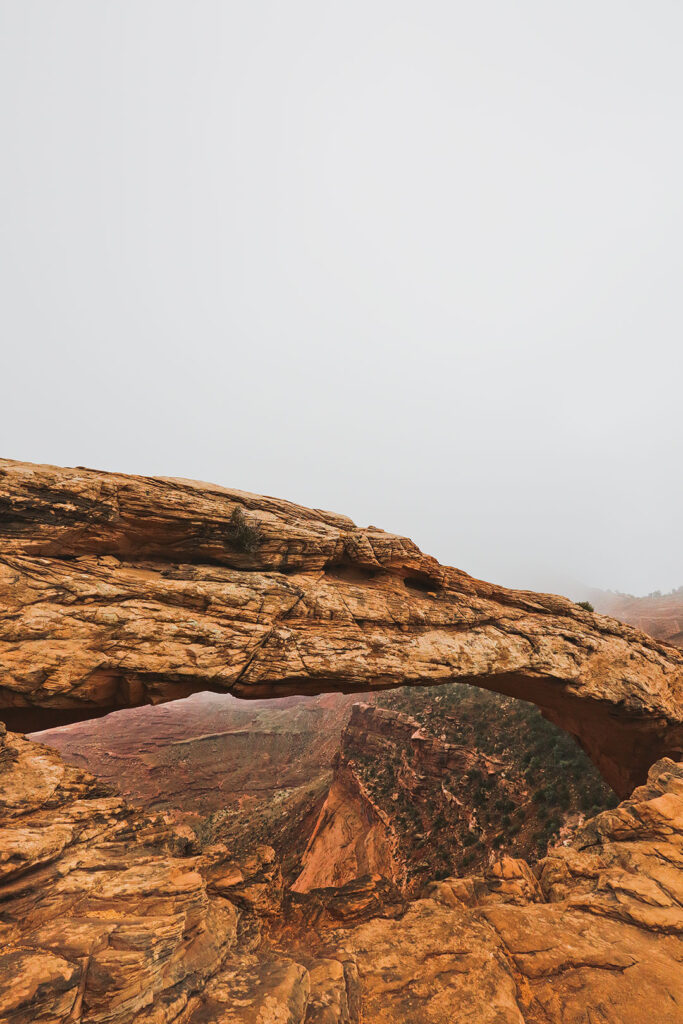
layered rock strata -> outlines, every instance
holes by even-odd
[[[221,845],[198,850],[191,836],[173,829],[163,817],[132,810],[82,770],[65,766],[54,752],[10,733],[0,736],[0,908],[0,1020],[5,1024],[204,1024],[284,1022],[295,1024],[357,1024],[361,1021],[447,1024],[458,1006],[461,1019],[484,1024],[585,1024],[598,1018],[611,1024],[679,1024],[683,999],[683,767],[665,759],[652,767],[648,782],[620,806],[589,821],[569,846],[557,848],[532,871],[525,863],[503,857],[483,876],[434,882],[423,898],[406,903],[381,879],[353,882],[342,888],[295,895],[282,907],[282,886],[272,851],[262,848],[239,863]]]
[[[683,586],[667,594],[655,593],[642,597],[597,590],[590,592],[591,600],[597,610],[620,619],[657,638],[683,648]]]
[[[452,1024],[454,1019],[482,1024],[679,1024],[683,1007],[683,766],[655,754],[680,751],[682,654],[618,623],[584,612],[563,599],[501,590],[440,566],[402,539],[283,503],[178,481],[147,480],[2,463],[0,715],[38,726],[41,711],[79,716],[122,705],[164,700],[202,687],[261,695],[461,679],[531,699],[576,735],[619,790],[644,782],[623,804],[590,820],[567,846],[556,848],[534,870],[504,857],[478,877],[436,882],[423,898],[407,903],[382,879],[363,879],[341,889],[283,897],[278,865],[267,847],[238,862],[221,844],[203,848],[191,833],[126,805],[120,797],[46,748],[0,729],[0,1023],[5,1024],[377,1024]]]
[[[444,742],[428,734],[411,716],[359,701],[352,706],[350,719],[342,735],[340,751],[336,758],[333,780],[302,858],[302,869],[291,888],[297,892],[343,884],[363,875],[382,875],[404,892],[408,881],[408,867],[394,816],[385,809],[365,784],[357,761],[379,765],[394,764],[397,768],[401,786],[413,801],[418,800],[425,778],[429,779],[428,798],[433,795],[434,782],[441,791],[445,770],[454,769],[461,773],[474,769],[493,774],[502,767],[490,758],[461,746]]]
[[[507,590],[472,578],[421,553],[412,542],[374,528],[359,529],[346,517],[192,481],[134,477],[1,461],[0,466],[0,713],[9,726],[29,731],[145,702],[158,703],[204,689],[258,697],[333,690],[368,691],[378,687],[461,680],[535,702],[551,720],[573,733],[620,796],[644,781],[649,765],[662,756],[683,757],[683,653],[614,620],[589,613],[564,598]]]

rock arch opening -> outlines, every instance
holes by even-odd
[[[162,815],[150,815],[106,791],[91,776],[0,725],[4,862],[2,892],[5,933],[0,1001],[17,1020],[97,1018],[196,1022],[227,1013],[247,994],[256,1020],[262,1008],[302,1024],[333,1003],[355,1009],[346,1019],[438,1020],[465,1004],[483,1021],[499,1011],[516,1022],[559,1005],[579,1019],[591,1004],[612,1007],[610,1020],[674,1019],[680,1004],[680,880],[675,871],[681,816],[681,765],[661,760],[629,801],[587,823],[568,847],[559,846],[535,867],[503,857],[483,876],[431,882],[428,899],[396,899],[373,880],[285,900],[276,862],[267,852],[237,861],[221,842],[200,847]],[[406,683],[421,706],[431,700],[425,686],[459,681],[533,700],[576,736],[621,792],[643,779],[651,761],[681,751],[683,655],[673,648],[559,597],[504,590],[439,565],[408,541],[373,528],[359,529],[345,517],[210,485],[0,462],[0,718],[23,714],[26,728],[39,710],[88,718],[107,709],[167,701],[202,690],[270,697],[292,692],[385,690]],[[255,550],[238,550],[225,531],[238,505],[260,538]],[[414,591],[403,582],[418,575],[439,583],[432,594]],[[326,566],[352,565],[362,571],[333,577]],[[276,927],[276,943],[259,943],[262,928]],[[429,756],[429,742],[417,739],[416,756]],[[342,932],[341,946],[331,951],[329,937]],[[215,729],[199,741],[215,743]]]
[[[193,832],[204,846],[219,842],[240,855],[252,856],[261,843],[274,847],[287,890],[293,893],[346,885],[361,877],[381,875],[406,896],[438,878],[484,871],[491,857],[503,853],[532,863],[590,815],[617,804],[616,797],[569,735],[545,720],[533,705],[486,690],[455,684],[424,688],[406,687],[361,695],[326,694],[321,696],[242,701],[223,695],[204,693],[179,702],[127,710],[30,737],[57,750],[67,763],[86,769],[115,786],[134,805],[165,813]]]
[[[683,746],[683,653],[615,620],[593,614],[563,598],[503,589],[438,564],[409,541],[374,528],[359,529],[348,518],[271,499],[194,482],[61,469],[1,461],[0,496],[2,500],[0,576],[0,719],[27,731],[46,726],[48,716],[85,718],[120,707],[163,702],[206,690],[258,698],[332,691],[352,692],[459,681],[533,702],[551,719],[575,736],[620,797],[644,780],[651,764],[661,756],[680,757]],[[237,550],[225,531],[240,507],[260,538],[253,550]],[[410,585],[414,580],[428,581],[430,592]]]

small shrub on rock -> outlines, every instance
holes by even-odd
[[[227,535],[230,542],[235,548],[243,552],[252,553],[259,547],[262,539],[260,528],[256,525],[249,525],[242,509],[238,506],[233,509],[227,528]]]

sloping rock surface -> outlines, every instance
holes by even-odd
[[[126,706],[174,699],[198,690],[228,691],[240,696],[262,697],[330,690],[367,691],[377,687],[462,680],[529,700],[578,738],[612,786],[622,796],[644,781],[649,765],[662,756],[683,757],[683,653],[614,620],[592,614],[560,597],[507,590],[476,580],[421,553],[411,541],[373,528],[359,529],[347,518],[285,502],[189,481],[137,477],[1,461],[0,466],[0,713],[10,727],[31,731]]]
[[[439,566],[407,542],[329,515],[198,485],[3,463],[1,715],[22,711],[35,725],[40,708],[87,714],[95,709],[164,699],[205,686],[257,695],[461,678],[537,700],[549,715],[561,717],[623,791],[634,777],[644,782],[623,804],[590,820],[567,846],[556,848],[535,868],[503,856],[483,876],[436,881],[423,898],[407,903],[383,880],[370,877],[337,890],[294,894],[284,901],[279,867],[269,847],[238,861],[224,845],[205,847],[164,817],[135,810],[82,769],[66,766],[55,752],[0,728],[0,1024],[384,1024],[465,1024],[679,1024],[683,1010],[683,766],[666,757],[649,766],[653,751],[679,749],[683,655],[609,619],[584,613],[562,599],[501,590]],[[255,551],[243,523],[232,515],[237,504],[260,525],[261,539]]]
[[[648,782],[622,805],[591,820],[569,846],[557,848],[532,872],[525,863],[504,857],[484,876],[435,882],[424,898],[406,904],[380,880],[355,883],[340,889],[292,895],[296,903],[282,910],[282,887],[271,849],[262,848],[245,861],[235,862],[223,846],[200,851],[162,817],[135,811],[82,770],[64,765],[54,752],[10,733],[0,736],[0,1022],[70,1024],[204,1024],[239,1021],[245,1024],[373,1021],[436,1024],[457,1021],[527,1024],[588,1024],[598,1020],[612,1024],[679,1024],[683,1001],[683,767],[665,759],[652,767]]]
[[[302,858],[302,871],[292,885],[294,891],[306,892],[315,889],[340,885],[367,874],[378,874],[400,884],[406,871],[397,855],[398,842],[390,818],[375,804],[351,766],[342,763],[337,768],[330,788]]]

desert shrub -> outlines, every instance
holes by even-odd
[[[475,804],[479,806],[487,804],[489,800],[490,794],[490,789],[485,786],[479,786],[475,793]]]
[[[227,528],[227,536],[231,544],[238,550],[251,553],[257,549],[262,539],[260,528],[256,525],[252,525],[248,523],[241,507],[237,506],[233,510]]]
[[[194,827],[195,834],[200,848],[204,848],[216,840],[217,834],[221,826],[229,816],[228,810],[220,809],[205,816],[199,824]]]
[[[594,612],[594,606],[588,601],[580,601],[576,602],[578,606],[589,612]]]
[[[505,814],[508,814],[515,809],[515,804],[506,794],[496,800],[494,805],[496,810]]]
[[[569,807],[571,802],[571,795],[568,789],[564,786],[558,786],[557,793],[557,805],[566,811]]]
[[[548,837],[546,833],[542,831],[537,831],[533,837],[533,842],[539,855],[543,855],[545,854],[548,842]]]
[[[603,809],[603,794],[599,784],[594,783],[592,786],[586,787],[580,795],[579,800],[580,806],[583,811],[597,813]]]

